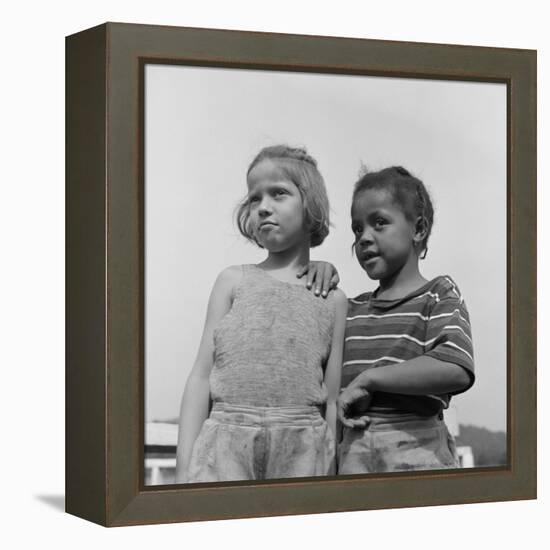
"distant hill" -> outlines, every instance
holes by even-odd
[[[493,431],[471,425],[460,425],[460,434],[456,439],[457,445],[471,446],[474,456],[475,466],[496,466],[505,465],[507,461],[507,448],[506,433],[499,431]]]

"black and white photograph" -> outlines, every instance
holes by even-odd
[[[233,0],[44,2],[25,0],[3,8],[2,165],[2,396],[3,548],[133,550],[283,550],[423,549],[438,545],[445,550],[538,548],[548,539],[550,428],[550,318],[549,253],[550,36],[543,3],[415,0],[314,2]]]
[[[144,250],[145,486],[250,481],[499,467],[507,465],[507,244],[506,240],[507,94],[506,83],[193,66],[156,62],[144,66]]]

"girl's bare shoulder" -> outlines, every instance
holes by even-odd
[[[334,303],[336,311],[342,311],[347,312],[348,304],[347,295],[339,288],[332,290]]]
[[[232,293],[234,289],[238,286],[242,279],[244,270],[244,266],[240,265],[232,265],[224,269],[219,273],[215,283],[215,287],[219,289],[224,291],[228,291]]]
[[[220,279],[237,281],[241,279],[244,271],[245,266],[241,265],[232,265],[225,268],[219,273],[218,278]]]

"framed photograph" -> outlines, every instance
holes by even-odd
[[[536,498],[536,51],[109,23],[67,37],[67,173],[66,512],[106,526],[360,510]],[[459,364],[468,376],[463,388],[420,395],[409,387],[396,391],[373,390],[365,421],[375,431],[386,422],[388,406],[409,417],[399,430],[410,438],[416,417],[437,418],[454,462],[411,462],[390,466],[379,439],[370,441],[378,467],[364,471],[344,468],[346,439],[364,431],[358,427],[335,430],[331,467],[287,468],[290,459],[277,453],[294,437],[283,431],[276,436],[261,424],[264,462],[250,454],[251,473],[229,473],[229,453],[216,438],[196,450],[203,431],[192,436],[194,469],[210,463],[210,475],[181,473],[182,438],[229,410],[236,400],[245,405],[223,427],[227,446],[259,446],[226,427],[242,417],[301,402],[320,411],[313,422],[328,423],[332,397],[368,368],[408,362],[364,333],[363,321],[382,322],[385,343],[404,339],[447,364]],[[280,348],[261,331],[261,307],[275,313],[282,303],[305,301],[316,312],[334,307],[336,290],[324,298],[305,288],[292,288],[257,267],[273,254],[269,239],[245,231],[255,196],[254,169],[275,149],[275,158],[290,154],[315,167],[327,196],[326,233],[312,246],[310,259],[335,265],[348,303],[341,355],[328,331],[310,376],[281,374],[281,353],[309,366],[312,346],[311,328],[323,315],[290,315],[299,325]],[[393,309],[382,315],[360,308],[385,290],[369,256],[358,255],[357,208],[362,183],[387,169],[419,183],[431,207],[419,269],[427,285],[419,287],[435,303],[446,303],[437,280],[458,297],[461,310],[398,313],[422,321],[421,336],[396,334]],[[232,290],[230,322],[224,314],[224,335],[215,313],[216,287],[229,265],[245,274],[235,288],[248,289],[258,279],[270,289],[277,283],[277,299],[269,303],[264,286],[240,319],[236,317]],[[192,375],[206,350],[213,361],[206,397],[198,398]],[[447,355],[434,355],[430,321],[447,315]],[[392,196],[391,205],[407,214],[408,202]],[[297,181],[302,204],[311,204]],[[375,360],[360,353],[375,348]],[[338,362],[336,379],[327,373]],[[200,407],[200,421],[190,419]],[[395,439],[394,448],[409,444]]]

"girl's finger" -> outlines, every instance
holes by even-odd
[[[317,296],[320,294],[321,290],[323,274],[323,263],[319,261],[316,266],[315,286],[314,291],[315,295]]]
[[[312,288],[315,282],[316,284],[317,282],[317,278],[319,274],[317,273],[317,269],[316,267],[314,272],[308,271],[307,278],[307,286],[308,288]],[[317,287],[316,286],[314,290],[317,294]]]
[[[349,400],[348,395],[349,393],[347,388],[343,388],[341,391],[340,395],[338,397],[338,402],[337,400],[338,406],[339,408],[344,409],[349,405]]]
[[[349,428],[353,428],[355,427],[355,423],[354,420],[347,418],[346,419],[345,417],[340,419],[343,425]]]
[[[330,282],[330,288],[333,289],[337,288],[338,283],[340,282],[340,277],[339,279],[338,273],[335,272],[332,276]]]
[[[316,279],[317,273],[317,266],[314,264],[309,263],[309,268],[307,274],[306,287],[310,290],[313,284],[313,283]]]
[[[330,284],[331,280],[330,280],[329,276],[332,270],[329,269],[328,266],[324,266],[324,268],[322,274],[322,296],[325,297],[327,296],[330,289]]]
[[[353,420],[355,420],[356,427],[362,427],[362,428],[366,427],[369,422],[370,422],[370,418],[367,416],[362,416]]]
[[[337,415],[338,417],[342,422],[343,423],[347,425],[346,423],[349,419],[346,416],[346,410],[347,406],[343,403],[339,402],[337,406]]]
[[[338,420],[345,426],[350,427],[350,419],[346,418],[345,415],[341,414],[338,414]]]
[[[299,278],[303,277],[303,275],[307,273],[309,269],[309,265],[307,265],[303,267],[297,272],[296,277]]]

